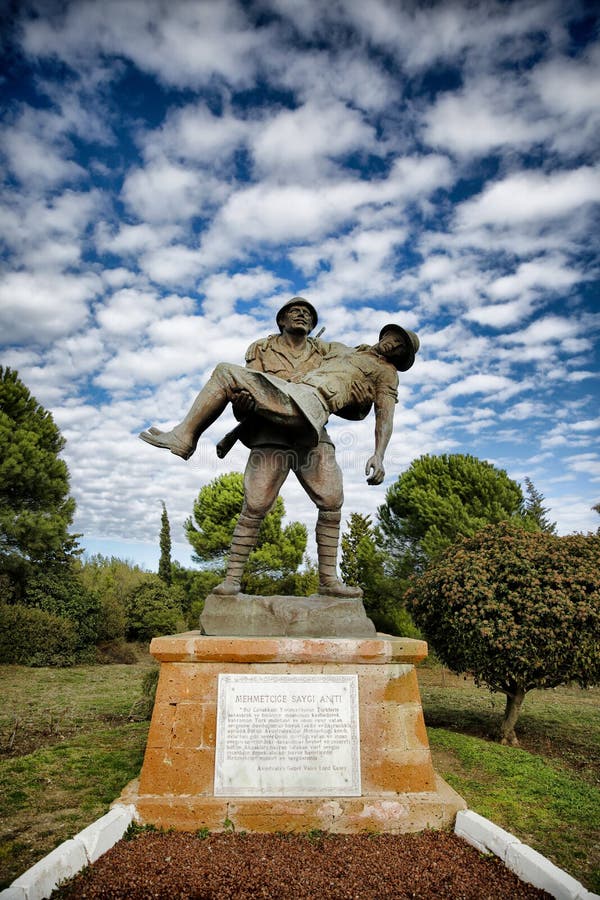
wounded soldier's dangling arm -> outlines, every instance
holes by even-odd
[[[383,482],[386,473],[383,464],[384,456],[392,434],[395,406],[396,401],[392,395],[386,395],[375,404],[375,449],[374,453],[367,462],[365,468],[365,474],[367,478],[367,483],[371,485],[377,485]]]

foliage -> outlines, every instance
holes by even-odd
[[[41,609],[24,607],[18,604],[0,604],[0,662],[33,666],[70,666],[76,662],[79,641],[74,622]]]
[[[159,561],[158,574],[166,584],[170,585],[172,580],[171,563],[171,544],[170,525],[165,504],[162,503],[161,525],[159,545],[160,543],[160,557]]]
[[[549,508],[543,506],[544,498],[542,494],[535,487],[531,479],[526,476],[525,481],[527,495],[525,499],[524,516],[531,526],[531,530],[538,530],[556,534],[556,523],[551,523],[548,518]]]
[[[127,599],[127,611],[128,617],[127,636],[129,640],[149,641],[156,636],[175,633],[184,630],[185,624],[181,608],[174,597],[170,589],[158,576],[148,575],[131,593]]]
[[[417,569],[421,568],[430,560],[435,558],[459,536],[469,537],[486,525],[516,518],[526,527],[531,523],[523,517],[524,498],[520,486],[509,478],[505,471],[469,455],[455,454],[438,456],[425,455],[413,461],[409,467],[387,491],[385,503],[378,510],[380,524],[388,549],[399,558],[405,558]]]
[[[234,529],[241,511],[243,500],[243,476],[239,473],[228,473],[218,477],[202,488],[194,504],[193,515],[185,523],[186,534],[194,550],[193,559],[198,563],[215,562],[222,563],[231,543]],[[305,526],[298,522],[293,522],[283,528],[281,523],[286,513],[282,498],[278,497],[273,507],[263,520],[259,533],[256,547],[250,555],[242,585],[243,590],[250,590],[250,580],[259,578],[283,579],[296,571],[306,549],[307,535]]]
[[[97,595],[84,586],[73,566],[69,564],[59,567],[55,565],[44,571],[36,571],[28,580],[26,594],[23,603],[29,607],[34,607],[72,621],[76,629],[78,650],[91,645],[98,641],[101,609],[101,605]]]
[[[223,568],[196,570],[185,568],[175,561],[172,565],[172,592],[176,592],[189,629],[194,629],[198,627],[198,621],[204,607],[204,602],[207,596],[218,583],[223,580],[225,572]]]
[[[98,642],[119,641],[125,637],[127,630],[127,613],[128,599],[137,586],[148,577],[148,573],[138,566],[114,557],[108,558],[97,553],[79,565],[79,577],[84,587],[95,595],[100,605],[98,628]]]
[[[503,523],[484,528],[474,537],[462,540],[447,551],[414,582],[407,594],[410,609],[440,658],[453,671],[471,673],[477,681],[506,694],[507,704],[500,734],[503,740],[516,742],[514,728],[525,693],[535,687],[546,688],[572,682],[585,686],[600,682],[600,537],[593,535],[574,535],[558,537],[547,532],[528,532],[513,524]]]
[[[23,596],[27,576],[32,568],[43,567],[51,561],[74,553],[76,541],[68,532],[75,510],[75,502],[69,495],[69,478],[66,463],[58,457],[65,442],[50,413],[39,404],[13,370],[0,366],[0,572],[7,576],[18,600]]]
[[[340,570],[345,582],[350,585],[360,586],[363,590],[365,607],[370,607],[377,602],[384,576],[384,566],[386,555],[377,545],[371,517],[352,512],[348,521],[349,529],[342,534]]]
[[[201,489],[193,505],[193,517],[186,519],[185,528],[186,534],[194,552],[193,557],[196,562],[203,563],[215,560],[222,561],[230,545],[234,528],[240,513],[243,500],[243,477],[238,473],[228,473],[220,476]]]
[[[408,579],[400,573],[399,568],[382,548],[382,538],[378,529],[373,527],[371,517],[352,512],[348,521],[348,529],[342,534],[340,570],[345,583],[362,587],[365,609],[379,631],[413,637],[420,636],[403,604],[402,598]]]

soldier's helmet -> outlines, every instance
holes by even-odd
[[[414,363],[416,354],[420,347],[420,342],[417,334],[394,323],[389,323],[381,329],[379,336],[380,341],[387,332],[394,332],[401,335],[404,339],[405,345],[401,352],[392,361],[397,369],[404,372],[411,368]]]

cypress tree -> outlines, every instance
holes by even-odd
[[[525,500],[525,519],[530,521],[535,527],[541,531],[553,534],[556,534],[556,524],[549,521],[548,516],[549,508],[543,506],[544,496],[535,487],[531,479],[527,476],[524,480],[526,486],[527,496]]]
[[[162,505],[160,540],[160,557],[158,571],[159,577],[169,586],[172,580],[171,559],[171,544],[170,525],[166,508],[163,500]]]

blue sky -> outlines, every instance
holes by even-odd
[[[65,451],[78,508],[75,525],[88,552],[112,553],[153,566],[157,558],[161,500],[167,504],[175,544],[173,556],[186,564],[189,558],[182,527],[201,485],[227,470],[243,470],[246,451],[239,446],[220,462],[213,447],[233,422],[229,413],[209,429],[189,463],[139,442],[137,432],[151,424],[168,427],[178,421],[217,361],[242,362],[248,343],[275,330],[274,314],[285,300],[302,293],[317,307],[325,338],[353,344],[376,341],[379,327],[392,320],[419,332],[423,347],[412,370],[401,377],[395,432],[386,457],[386,484],[368,488],[362,473],[373,444],[373,418],[355,424],[339,420],[330,428],[345,473],[345,517],[352,511],[375,514],[387,487],[421,453],[464,452],[489,460],[520,482],[528,475],[543,494],[561,533],[596,529],[600,484],[598,377],[598,206],[600,199],[600,39],[592,2],[462,2],[425,4],[379,0],[280,0],[185,2],[178,0],[80,0],[73,2],[20,2],[3,26],[2,127],[0,145],[4,174],[0,218],[4,275],[0,284],[0,361],[16,369],[40,402],[50,409],[68,442]],[[292,476],[282,491],[289,516],[314,526],[314,508]]]

